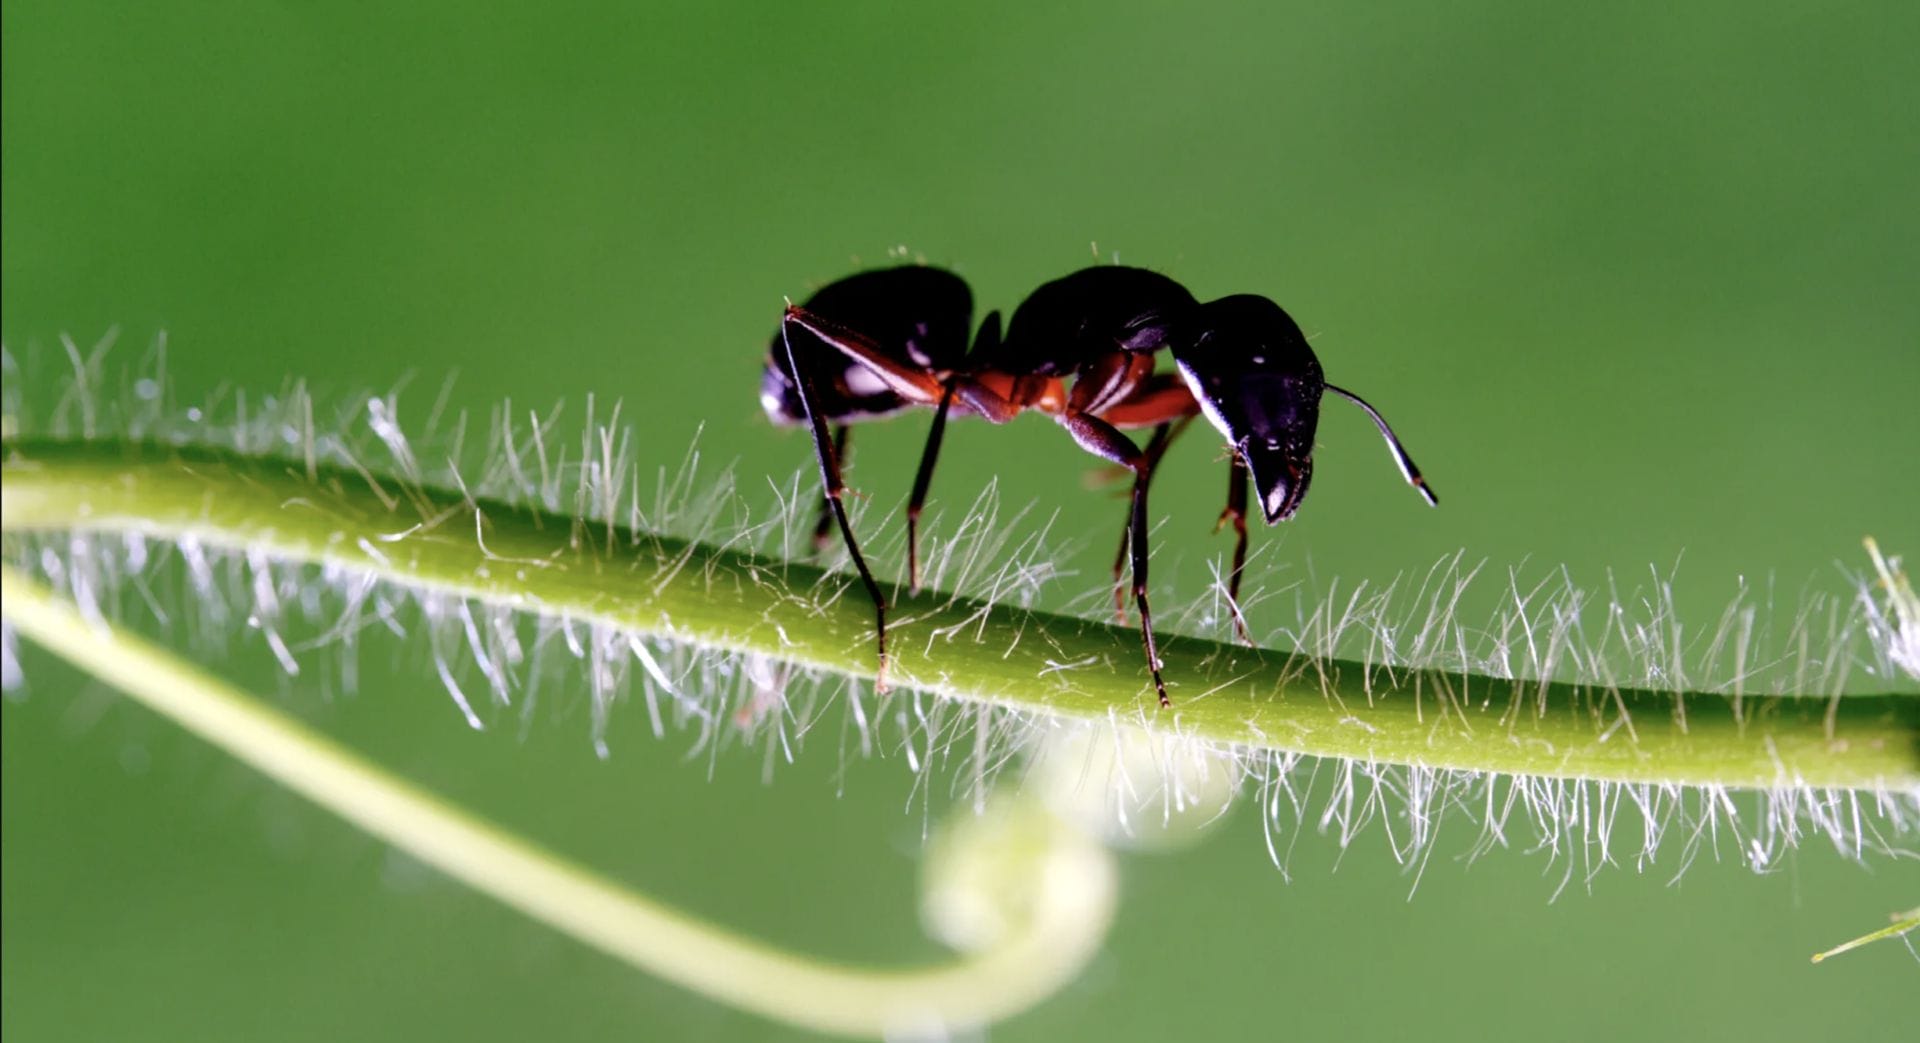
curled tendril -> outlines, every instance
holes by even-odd
[[[1076,974],[1104,940],[1115,906],[1117,871],[1111,854],[1092,836],[1028,798],[1005,796],[985,816],[964,815],[941,835],[925,865],[924,912],[931,927],[964,955],[947,965],[898,969],[852,968],[781,950],[679,912],[428,794],[169,653],[81,613],[29,578],[0,566],[0,598],[7,622],[32,639],[273,779],[414,857],[589,946],[721,1002],[815,1031],[885,1038],[907,1033],[948,1033],[997,1021],[1040,1001]]]

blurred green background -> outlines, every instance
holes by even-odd
[[[1250,290],[1275,296],[1310,330],[1331,379],[1365,393],[1392,418],[1445,499],[1431,512],[1400,484],[1363,416],[1329,406],[1312,498],[1296,522],[1255,536],[1264,579],[1386,580],[1452,553],[1596,583],[1675,571],[1681,619],[1709,631],[1739,583],[1842,592],[1869,531],[1895,551],[1920,552],[1920,293],[1919,9],[1910,3],[1541,5],[1515,2],[1336,6],[554,4],[481,14],[468,4],[14,3],[4,5],[4,338],[16,354],[121,328],[129,360],[164,329],[181,398],[304,378],[324,391],[384,388],[415,374],[402,414],[416,421],[450,372],[460,407],[621,396],[646,453],[676,464],[695,435],[754,490],[808,462],[803,438],[765,424],[753,393],[779,303],[900,247],[962,272],[994,307],[1100,255],[1170,271],[1203,298]],[[787,1038],[792,1033],[638,975],[418,869],[48,660],[30,656],[31,694],[4,707],[4,1031],[14,1039]],[[1520,851],[1429,865],[1417,891],[1376,835],[1344,855],[1310,832],[1283,882],[1247,813],[1191,853],[1129,859],[1113,944],[1079,982],[996,1038],[1895,1039],[1920,1015],[1920,962],[1897,942],[1812,969],[1805,957],[1920,901],[1914,862],[1851,866],[1817,844],[1765,877],[1734,863],[1617,869],[1548,903],[1561,869]],[[387,650],[350,697],[285,681],[252,653],[222,667],[406,774],[686,907],[778,942],[852,960],[933,958],[912,917],[922,812],[899,760],[845,764],[829,740],[763,784],[756,753],[706,763],[617,722],[613,758],[595,759],[580,714],[476,735],[460,725],[421,653]],[[1100,588],[1121,509],[1077,485],[1090,460],[1041,419],[954,428],[934,495],[953,505],[996,475],[1007,503],[1038,502],[1080,546],[1057,602]],[[1158,486],[1157,568],[1191,598],[1203,589],[1223,471],[1210,435],[1178,445]],[[925,417],[859,435],[853,481],[886,510],[905,496]]]

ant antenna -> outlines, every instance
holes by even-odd
[[[1381,414],[1358,395],[1328,383],[1325,389],[1346,398],[1364,410],[1374,421],[1387,443],[1397,465],[1405,478],[1422,496],[1430,506],[1437,506],[1437,497],[1404,447]]]

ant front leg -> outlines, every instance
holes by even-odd
[[[1128,533],[1132,567],[1132,588],[1141,619],[1142,639],[1152,679],[1162,708],[1171,706],[1161,668],[1148,600],[1147,492],[1151,469],[1145,454],[1112,425],[1087,413],[1069,412],[1061,414],[1060,421],[1084,449],[1128,469],[1135,475]]]
[[[1198,406],[1180,377],[1172,374],[1153,374],[1120,400],[1099,410],[1100,416],[1111,424],[1135,426],[1156,425],[1146,449],[1146,480],[1149,484],[1171,442],[1182,434],[1199,414]],[[1128,529],[1124,529],[1114,561],[1115,599],[1116,616],[1121,623],[1125,622],[1124,594],[1121,578],[1128,542]]]
[[[1146,458],[1146,482],[1150,484],[1159,464],[1171,442],[1181,434],[1192,421],[1194,417],[1190,415],[1175,421],[1162,422],[1155,427],[1143,454]],[[1126,589],[1123,577],[1129,543],[1130,522],[1123,529],[1112,566],[1116,618],[1123,625],[1126,621],[1125,599]]]
[[[1247,513],[1249,474],[1245,461],[1237,449],[1232,448],[1226,506],[1223,510],[1215,527],[1216,533],[1222,525],[1232,523],[1236,534],[1236,541],[1228,587],[1228,602],[1237,636],[1248,645],[1253,644],[1240,607],[1239,592],[1248,544],[1246,517]]]
[[[885,691],[887,687],[886,601],[857,544],[843,502],[845,489],[834,441],[829,436],[827,426],[813,407],[815,393],[811,376],[798,362],[791,340],[790,327],[796,324],[794,313],[799,309],[790,309],[780,328],[789,367],[794,376],[795,386],[812,435],[821,472],[825,501],[837,523],[852,561],[867,591],[875,611],[877,665],[875,684],[876,690]]]
[[[830,539],[830,531],[834,523],[831,498],[823,494],[815,526],[811,536],[811,552],[815,557],[824,552]],[[848,458],[850,442],[850,426],[842,424],[834,428],[832,443],[834,457],[844,469]]]

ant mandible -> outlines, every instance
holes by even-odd
[[[940,269],[912,266],[860,273],[824,287],[802,306],[789,305],[772,345],[762,384],[761,402],[774,422],[809,425],[822,473],[824,505],[814,538],[820,544],[833,517],[875,608],[879,687],[886,685],[886,600],[857,546],[845,513],[839,460],[847,450],[847,425],[917,404],[936,407],[907,510],[910,586],[918,589],[917,528],[948,415],[955,406],[999,425],[1031,408],[1053,416],[1083,448],[1133,474],[1132,501],[1121,557],[1131,550],[1132,591],[1140,614],[1144,650],[1160,704],[1169,706],[1147,595],[1147,496],[1151,478],[1169,443],[1195,414],[1203,414],[1228,440],[1231,458],[1228,503],[1221,520],[1234,522],[1237,540],[1229,588],[1237,632],[1248,638],[1236,604],[1247,544],[1245,519],[1248,482],[1258,487],[1263,517],[1272,525],[1293,515],[1307,489],[1320,396],[1328,389],[1357,403],[1376,422],[1403,474],[1431,504],[1438,502],[1383,417],[1356,395],[1325,383],[1317,360],[1291,317],[1267,298],[1240,294],[1201,305],[1176,281],[1148,270],[1118,266],[1091,267],[1041,286],[1017,308],[1003,339],[998,312],[990,313],[966,351],[972,297],[962,279]],[[1144,451],[1120,429],[1150,426],[1155,429]],[[1164,348],[1174,357],[1176,373],[1154,373],[1154,356]]]

